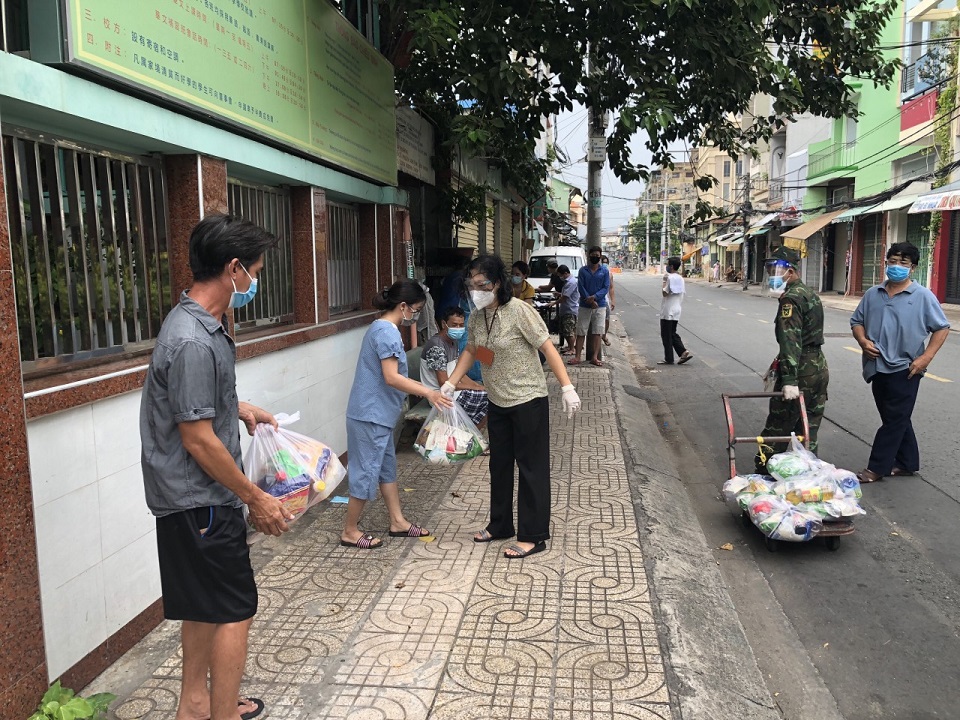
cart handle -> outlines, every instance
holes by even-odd
[[[729,473],[731,478],[736,476],[735,445],[739,443],[756,443],[759,436],[745,437],[735,435],[732,410],[730,401],[734,399],[759,399],[779,397],[783,399],[783,392],[775,392],[725,393],[721,395],[726,417],[728,433],[728,447]],[[804,396],[802,391],[797,399],[800,407],[800,415],[803,426],[803,431],[802,441],[805,448],[809,449],[809,441],[810,431]],[[791,437],[775,436],[763,438],[773,442],[784,442],[789,441]]]

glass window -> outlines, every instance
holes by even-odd
[[[157,160],[82,149],[64,141],[37,138],[26,132],[12,131],[2,137],[7,207],[10,227],[21,359],[25,373],[57,365],[150,348],[171,305],[171,286],[167,247],[167,230],[162,167]]]
[[[234,312],[237,330],[293,322],[293,286],[291,230],[291,202],[288,189],[253,185],[229,179],[229,211],[264,228],[276,236],[279,244],[265,254],[264,265],[258,281],[258,290],[253,301]]]
[[[723,177],[730,177],[731,167],[731,161],[726,159],[723,163]]]
[[[328,279],[329,309],[331,315],[342,314],[359,310],[361,306],[360,290],[359,211],[356,206],[328,203]]]

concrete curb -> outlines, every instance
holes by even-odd
[[[662,438],[648,400],[641,399],[644,391],[628,393],[626,388],[636,388],[638,383],[632,366],[637,357],[629,343],[622,341],[605,351],[621,433],[643,551],[672,690],[671,700],[683,720],[771,720],[781,717],[764,682],[736,610],[675,465],[672,452]],[[613,317],[611,331],[620,338],[627,337],[619,320]]]

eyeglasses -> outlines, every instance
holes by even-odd
[[[488,280],[469,280],[465,281],[466,290],[483,290],[487,289],[493,285],[492,281]]]
[[[907,258],[901,258],[899,259],[891,258],[886,260],[886,266],[900,266],[910,268],[914,266],[911,260]]]

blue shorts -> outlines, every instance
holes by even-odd
[[[373,423],[346,418],[348,449],[348,480],[350,496],[362,500],[376,500],[380,484],[395,483],[397,478],[397,467],[394,441],[393,428]]]

